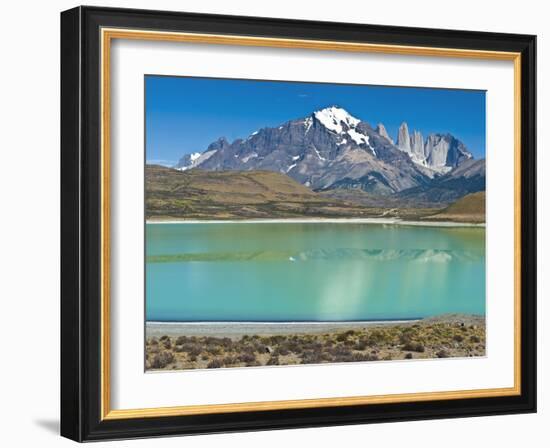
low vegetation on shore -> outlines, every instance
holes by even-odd
[[[483,317],[469,317],[465,318],[427,319],[412,323],[383,324],[348,330],[317,334],[271,335],[245,335],[237,338],[204,336],[164,335],[160,337],[147,337],[146,342],[146,370],[171,370],[284,365],[419,359],[425,358],[473,357],[485,355],[485,322]]]

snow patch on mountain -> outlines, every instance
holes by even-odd
[[[313,146],[314,147],[312,147],[316,154],[318,158],[322,161],[327,161],[325,160],[327,159],[322,156],[321,155],[317,149],[317,148]]]
[[[313,121],[311,117],[309,117],[304,120],[304,122],[305,132],[307,133],[311,127]]]
[[[256,135],[257,135],[259,131],[254,131],[256,132],[251,133],[246,140],[247,140],[247,141],[251,139]]]
[[[360,120],[352,116],[345,110],[336,106],[333,106],[314,112],[315,118],[326,128],[340,135],[344,130],[342,123],[346,124],[348,129],[356,127],[360,122]]]
[[[349,129],[347,133],[358,145],[364,144],[370,149],[372,153],[376,156],[376,152],[370,143],[369,136],[358,132],[354,129]]]
[[[184,171],[197,167],[204,162],[214,155],[218,150],[210,150],[212,151],[207,151],[203,153],[198,152],[189,154],[188,164],[175,168],[182,171]]]
[[[258,157],[258,154],[256,153],[252,153],[246,156],[241,159],[243,163],[246,163],[251,159]]]

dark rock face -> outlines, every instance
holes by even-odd
[[[379,124],[376,129],[354,117],[342,108],[331,106],[313,113],[307,117],[289,121],[276,128],[263,128],[253,133],[245,139],[239,139],[231,143],[222,138],[213,143],[202,153],[188,154],[181,159],[175,168],[182,170],[197,168],[205,170],[268,170],[285,174],[313,190],[326,190],[338,188],[359,188],[367,192],[379,195],[390,195],[416,188],[422,190],[428,187],[440,176],[473,157],[459,140],[450,135],[431,134],[424,143],[422,135],[416,131],[409,135],[408,124],[402,123],[395,145],[383,125]]]
[[[223,152],[231,146],[227,140],[223,136],[216,141],[209,145],[207,149],[202,153],[198,152],[190,154],[187,154],[180,159],[176,165],[175,168],[182,170],[191,169],[203,164],[209,158],[213,155],[219,152]]]
[[[415,187],[399,192],[395,196],[406,203],[425,206],[436,205],[447,205],[468,194],[480,191],[484,191],[486,187],[485,164],[485,159],[476,160],[468,159],[446,174],[438,177],[428,184],[423,186]]]

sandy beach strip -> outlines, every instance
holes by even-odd
[[[245,335],[273,336],[278,335],[309,334],[321,334],[340,331],[364,329],[368,327],[407,324],[413,324],[419,320],[390,320],[386,321],[364,321],[342,322],[184,322],[146,322],[146,338],[166,336],[174,337],[181,336],[195,336],[228,337],[232,339],[238,339]]]
[[[366,224],[416,226],[431,227],[485,227],[485,223],[470,223],[446,221],[414,221],[386,218],[293,218],[286,219],[254,219],[232,220],[187,220],[183,219],[179,220],[146,220],[146,224],[236,224],[243,223],[245,224],[258,223],[272,224],[277,223],[329,223],[334,224],[338,223],[357,224]]]

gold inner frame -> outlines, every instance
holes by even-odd
[[[102,420],[193,415],[219,413],[291,409],[424,401],[509,396],[521,394],[521,319],[521,268],[520,264],[521,238],[521,59],[521,53],[461,49],[344,42],[296,39],[286,39],[206,34],[148,31],[128,29],[101,28],[101,213],[101,368],[101,403],[100,408]],[[110,52],[112,39],[122,39],[263,47],[373,53],[513,61],[514,65],[514,284],[514,387],[502,388],[360,396],[219,404],[127,409],[111,409],[110,370],[110,166]]]

